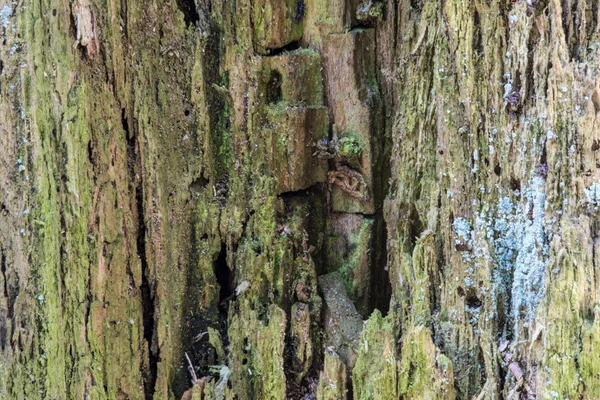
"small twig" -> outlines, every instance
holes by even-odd
[[[193,365],[187,353],[188,352],[184,352],[185,356],[188,362],[188,370],[191,376],[192,385],[196,385],[197,381],[198,381],[197,376],[194,369]]]
[[[200,341],[208,332],[203,332],[197,335],[193,338],[193,343],[196,343]]]

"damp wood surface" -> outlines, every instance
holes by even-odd
[[[600,399],[600,0],[0,0],[0,399],[184,400],[285,399],[299,400],[436,399],[551,400]]]

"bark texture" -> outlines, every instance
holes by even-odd
[[[0,0],[0,399],[599,399],[600,383],[600,0]]]

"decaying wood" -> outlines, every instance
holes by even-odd
[[[600,260],[600,0],[235,0],[112,0],[0,0],[0,398],[14,399],[432,399],[600,399]]]

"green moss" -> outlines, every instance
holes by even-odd
[[[296,373],[296,381],[301,382],[311,366],[313,361],[313,351],[310,313],[308,305],[303,303],[296,303],[291,307],[290,330],[290,336],[293,352],[293,367]]]
[[[361,336],[358,356],[355,367],[352,371],[352,378],[354,394],[354,399],[359,400],[382,399],[392,399],[399,398],[398,385],[398,372],[396,346],[396,336],[397,328],[394,313],[384,318],[379,311],[375,310],[366,323]]]
[[[401,351],[402,357],[398,367],[399,382],[398,387],[399,395],[407,399],[435,398],[440,399],[455,399],[452,363],[447,357],[440,353],[433,342],[431,333],[428,329],[421,326],[409,328],[407,332],[403,335]]]
[[[351,299],[356,303],[359,310],[365,317],[369,306],[371,274],[370,268],[371,264],[370,250],[373,231],[373,219],[356,216],[339,216],[334,219],[329,228],[329,236],[327,240],[327,260],[329,272],[338,271],[342,277],[347,291]]]
[[[230,320],[229,336],[231,341],[230,346],[230,362],[232,366],[232,381],[234,392],[242,399],[262,398],[275,400],[285,398],[286,384],[283,361],[284,343],[286,324],[285,312],[273,304],[268,310],[268,323],[263,323],[256,312],[244,307],[240,310],[239,314],[233,316]]]
[[[338,144],[338,149],[336,155],[338,157],[343,161],[348,163],[350,167],[357,170],[361,170],[362,164],[363,146],[362,146],[358,137],[350,133],[345,135],[339,139]]]
[[[325,356],[323,369],[320,374],[317,390],[317,400],[346,400],[347,396],[347,376],[346,367],[338,355],[328,351]]]

